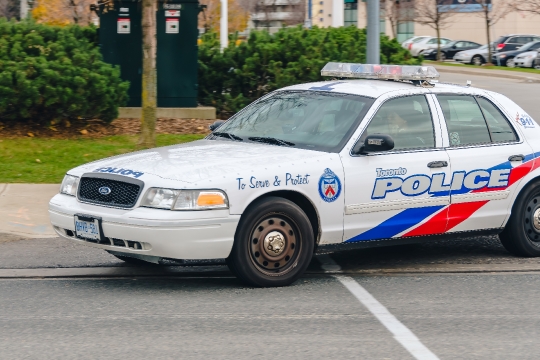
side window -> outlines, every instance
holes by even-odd
[[[482,113],[474,97],[470,96],[450,95],[437,95],[440,104],[447,124],[450,142],[450,146],[461,146],[477,144],[491,143],[491,138],[487,126]]]
[[[437,44],[437,39],[435,38],[430,40],[426,43],[429,44]]]
[[[435,147],[434,129],[429,106],[424,95],[416,95],[389,100],[382,105],[368,126],[361,139],[365,139],[366,136],[379,133],[389,135],[393,138],[395,145],[394,150],[433,148]]]
[[[478,97],[477,100],[481,108],[489,128],[493,142],[503,142],[516,141],[517,139],[516,135],[508,121],[500,111],[489,101],[483,98]]]
[[[535,50],[539,48],[540,48],[540,42],[534,44],[528,49],[531,50]]]

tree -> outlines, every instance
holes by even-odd
[[[491,65],[492,54],[491,37],[491,27],[497,23],[501,19],[514,10],[513,1],[505,0],[499,0],[495,6],[491,4],[491,0],[475,0],[476,4],[481,5],[482,11],[478,14],[484,19],[486,27],[487,40],[488,48],[488,57],[487,64]]]
[[[390,23],[392,30],[392,36],[397,39],[399,25],[406,22],[414,20],[414,3],[410,0],[386,0],[381,2],[381,6],[384,10],[385,15]]]
[[[37,6],[32,11],[33,18],[39,23],[44,23],[50,25],[66,25],[71,24],[88,25],[92,23],[94,14],[90,10],[90,5],[96,2],[93,0],[37,0]]]
[[[415,0],[414,4],[415,14],[415,22],[426,25],[434,29],[436,33],[438,41],[437,50],[437,60],[441,58],[440,34],[442,29],[446,28],[449,24],[450,18],[455,13],[448,11],[445,5],[438,5],[439,0]]]
[[[156,118],[157,96],[157,79],[156,58],[157,50],[156,23],[157,0],[142,0],[142,42],[143,58],[142,81],[142,105],[141,128],[141,133],[139,141],[139,145],[147,148],[155,146],[155,132]]]
[[[0,0],[0,17],[4,17],[8,19],[13,18],[18,18],[20,9],[19,1],[15,0]]]
[[[530,12],[531,13],[540,15],[540,0],[519,0],[521,1],[516,1],[514,5],[514,9],[518,11]]]

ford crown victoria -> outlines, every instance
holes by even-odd
[[[232,272],[245,282],[255,286],[282,286],[292,283],[304,272],[316,250],[350,246],[375,246],[475,234],[498,234],[505,249],[518,256],[540,256],[540,130],[534,120],[514,102],[501,94],[468,86],[439,83],[433,67],[328,63],[321,73],[333,80],[290,86],[268,94],[245,108],[200,141],[136,152],[82,165],[67,172],[59,193],[49,203],[50,220],[59,235],[76,242],[105,250],[126,261],[142,260],[158,263],[165,259],[196,261],[208,259],[225,259]]]

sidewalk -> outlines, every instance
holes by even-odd
[[[435,67],[436,70],[441,73],[449,73],[470,75],[502,78],[520,80],[527,82],[540,82],[540,74],[521,72],[516,72],[507,70],[485,69],[478,67],[474,67],[466,65],[455,66],[443,65],[439,65],[429,64]]]
[[[28,238],[36,238],[55,237],[56,235],[49,221],[48,210],[48,202],[59,190],[59,185],[55,184],[0,184],[0,234],[10,234],[11,236],[2,237],[9,240],[13,240],[17,237]]]

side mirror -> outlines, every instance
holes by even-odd
[[[454,46],[453,44],[452,49],[456,49],[457,48],[455,44]]]
[[[354,154],[366,154],[376,152],[382,152],[392,150],[394,147],[394,141],[391,136],[383,134],[374,134],[366,137],[366,138],[363,144],[359,143],[354,150]]]
[[[209,128],[212,132],[216,130],[218,128],[225,123],[225,120],[217,120],[209,126]]]

